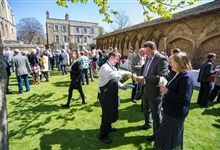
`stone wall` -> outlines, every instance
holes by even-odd
[[[69,49],[73,48],[72,44],[76,48],[80,50],[84,47],[86,47],[88,50],[90,46],[88,45],[95,44],[95,39],[98,35],[98,23],[81,21],[71,20],[67,20],[69,19],[69,15],[67,14],[65,15],[65,19],[59,19],[51,18],[49,17],[49,13],[47,10],[46,15],[46,21],[47,41],[48,46],[52,49],[55,49],[66,48],[64,49],[71,48]],[[65,42],[64,43],[63,36],[65,36],[67,37],[67,41]],[[62,30],[62,26],[66,26],[66,31],[64,31]],[[55,36],[57,36],[59,37],[59,41],[55,41]],[[55,30],[54,27],[55,25],[58,26],[58,30]],[[91,28],[95,29],[93,33],[91,33]],[[87,31],[85,32],[84,33],[84,29],[85,27]],[[76,28],[78,28],[78,31],[76,31]],[[78,41],[77,39],[78,37]],[[86,38],[86,42],[85,40]]]
[[[1,1],[0,6],[0,31],[2,36],[0,38],[3,40],[16,40],[17,36],[16,38],[16,28],[14,20],[14,16],[13,11],[12,11],[10,6],[7,1],[8,0],[3,0],[5,1]]]
[[[96,38],[97,42],[97,48],[106,49],[117,46],[122,56],[127,56],[129,48],[132,46],[135,50],[136,54],[145,42],[149,40],[154,41],[157,45],[159,51],[164,51],[170,54],[170,50],[177,47],[186,52],[188,55],[194,68],[199,68],[202,62],[206,60],[208,53],[213,52],[217,54],[217,58],[215,64],[220,64],[220,59],[218,59],[218,55],[220,58],[220,1],[217,1],[200,6],[181,12],[174,14],[172,19],[165,20],[162,18],[157,19],[147,22],[142,23],[126,28],[119,30],[100,36]]]

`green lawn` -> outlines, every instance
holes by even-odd
[[[146,130],[138,130],[137,126],[144,124],[143,115],[140,109],[140,100],[136,105],[130,101],[131,89],[125,90],[120,90],[119,95],[121,99],[121,104],[119,108],[119,120],[112,125],[118,129],[116,133],[110,133],[109,137],[113,139],[113,143],[109,145],[104,144],[98,140],[99,129],[101,117],[101,110],[100,105],[97,101],[97,86],[98,78],[95,78],[95,82],[92,82],[88,85],[84,85],[83,89],[86,96],[86,105],[81,107],[78,105],[82,102],[77,90],[73,91],[73,97],[71,103],[71,107],[68,109],[61,108],[60,104],[66,103],[70,79],[69,74],[63,77],[60,72],[53,70],[51,74],[50,82],[44,82],[44,78],[40,85],[33,85],[30,77],[31,92],[20,94],[15,94],[18,90],[16,79],[14,73],[10,78],[9,88],[15,93],[7,96],[8,126],[9,132],[9,146],[10,150],[84,150],[96,150],[100,149],[125,150],[147,150],[152,148],[153,143],[145,140],[145,137],[152,134],[152,129]],[[193,95],[189,114],[185,121],[184,142],[184,150],[220,150],[220,104],[216,103],[212,103],[208,109],[200,108],[196,103],[198,92],[198,88],[196,88]],[[129,79],[128,83],[132,81]]]

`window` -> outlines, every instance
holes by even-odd
[[[57,31],[58,31],[58,25],[56,23],[54,26],[54,30]]]
[[[94,39],[95,38],[91,37],[91,41],[89,42],[94,43]]]
[[[65,34],[63,37],[63,42],[67,42],[67,36]]]
[[[94,28],[90,28],[90,33],[93,34],[94,34]]]
[[[76,27],[76,33],[79,33],[79,27]]]
[[[83,29],[84,33],[87,33],[87,28],[85,26]]]
[[[87,37],[84,37],[84,43],[87,43]]]
[[[64,24],[62,27],[62,31],[66,31],[66,26]]]
[[[59,42],[59,35],[55,35],[55,42]]]
[[[78,35],[76,38],[76,42],[79,43],[80,41],[80,37]]]

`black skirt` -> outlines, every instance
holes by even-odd
[[[169,116],[165,114],[163,116],[162,124],[161,124],[157,134],[156,137],[154,147],[155,150],[182,150],[183,148],[183,140],[184,122],[185,118],[181,118]]]

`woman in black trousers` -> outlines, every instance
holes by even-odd
[[[64,107],[69,108],[70,104],[70,103],[72,96],[73,89],[77,89],[80,94],[82,99],[82,103],[78,106],[83,106],[85,103],[85,98],[84,93],[82,89],[82,82],[81,84],[82,76],[82,72],[83,70],[81,61],[79,61],[79,54],[77,50],[73,50],[72,52],[71,50],[70,56],[73,60],[73,61],[68,70],[66,71],[70,72],[71,82],[69,88],[68,100],[66,104],[63,104],[60,106]]]

